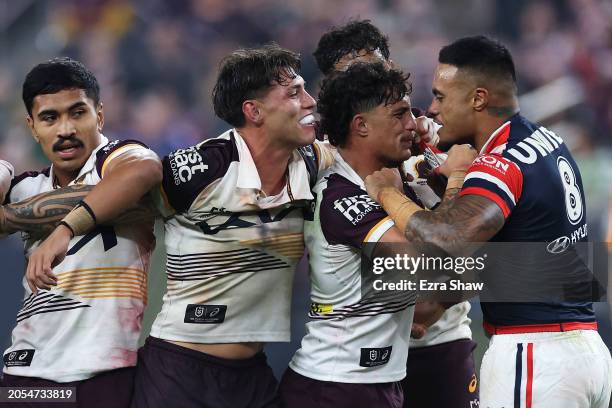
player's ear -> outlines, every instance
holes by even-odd
[[[475,89],[472,97],[472,105],[474,110],[480,112],[484,110],[488,106],[489,102],[489,93],[487,89],[479,87]]]
[[[97,130],[100,134],[102,132],[104,125],[104,117],[103,104],[100,102],[98,105],[96,114],[97,116]]]
[[[30,130],[32,136],[36,142],[37,143],[41,142],[34,128],[34,121],[32,117],[28,114],[27,116],[26,114],[26,119],[27,125]]]
[[[261,108],[260,103],[256,100],[245,100],[242,105],[242,111],[246,118],[247,122],[253,122],[256,126],[260,126],[263,122],[263,111]]]
[[[365,117],[361,114],[357,114],[352,118],[351,123],[351,133],[352,133],[356,134],[361,137],[366,137],[368,134],[367,122]]]

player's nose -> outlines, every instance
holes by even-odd
[[[305,90],[304,95],[302,102],[302,107],[305,109],[314,109],[316,106],[316,100],[306,91]]]
[[[67,138],[72,137],[76,135],[76,129],[72,121],[67,118],[60,118],[59,121],[57,129],[57,136],[61,138]]]

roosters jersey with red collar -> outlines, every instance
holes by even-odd
[[[488,198],[499,206],[505,218],[505,225],[491,240],[492,242],[535,243],[548,243],[564,237],[573,242],[588,242],[587,233],[586,206],[584,200],[584,192],[579,169],[562,139],[546,128],[530,122],[518,114],[511,118],[493,133],[469,169],[460,196],[473,194]],[[517,303],[482,302],[484,318],[493,325],[516,325],[552,323],[574,321],[594,321],[594,314],[591,302],[528,302]],[[517,253],[509,251],[496,257],[496,264],[502,266],[499,271],[491,268],[482,276],[484,283],[493,282],[496,286],[514,285],[518,282],[532,282],[532,285],[547,284],[542,279],[549,274],[575,274],[585,267],[579,259],[571,257],[561,270],[551,268],[559,264],[547,262],[546,245],[541,245],[532,251]],[[520,248],[530,248],[526,244]]]

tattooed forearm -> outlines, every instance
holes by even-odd
[[[8,234],[20,231],[41,234],[50,233],[65,216],[81,201],[85,198],[95,186],[89,185],[70,186],[34,196],[20,202],[0,206],[0,233]],[[157,213],[150,199],[146,197],[134,207],[122,214],[110,223],[114,225],[134,223],[153,219]]]
[[[486,242],[496,234],[503,226],[505,221],[500,208],[493,202],[483,197],[471,195],[458,198],[452,198],[447,206],[443,203],[436,211],[422,211],[415,214],[411,217],[405,232],[407,239],[417,245],[428,243],[433,244],[452,255],[463,255],[470,254],[476,247],[475,243]]]
[[[451,208],[461,188],[451,188],[446,190],[445,191],[442,200],[440,204],[436,209],[436,211],[446,211]]]
[[[13,233],[18,231],[31,232],[50,232],[64,216],[74,208],[80,201],[84,199],[94,186],[86,185],[76,185],[40,194],[19,202],[6,205],[2,207],[2,214],[0,214],[0,233]]]

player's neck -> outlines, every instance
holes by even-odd
[[[479,153],[483,147],[487,142],[493,133],[498,129],[506,122],[516,113],[518,112],[518,108],[517,111],[507,116],[501,117],[487,115],[483,120],[479,121],[479,128],[476,133],[474,146]]]
[[[68,186],[78,175],[80,170],[75,170],[73,171],[58,169],[54,165],[53,172],[53,183],[54,187],[62,188]]]
[[[369,175],[383,168],[385,165],[378,160],[369,152],[363,152],[358,149],[344,148],[338,148],[338,152],[340,155],[363,180]]]
[[[261,189],[269,196],[275,195],[281,192],[286,183],[286,175],[289,161],[293,153],[292,148],[274,143],[264,135],[256,134],[248,130],[241,129],[239,132],[248,147],[259,176],[262,185]]]
[[[496,107],[489,107],[484,111],[482,113],[482,117],[477,120],[478,125],[474,146],[479,152],[493,133],[513,116],[519,112],[518,102],[516,98],[511,98],[496,104]]]

